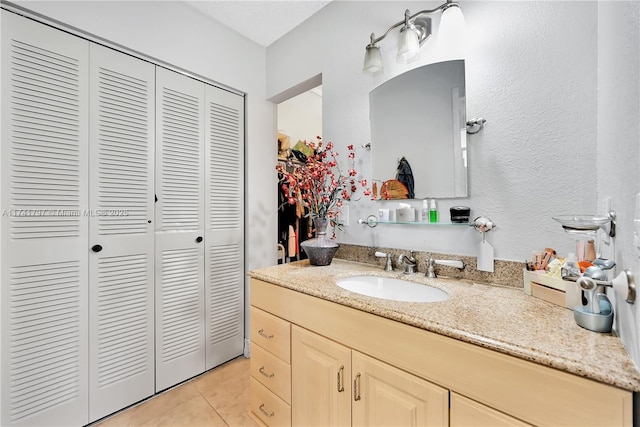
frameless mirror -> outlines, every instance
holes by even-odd
[[[414,69],[390,79],[370,92],[370,109],[372,165],[373,179],[380,182],[396,179],[399,160],[403,157],[409,162],[413,176],[415,198],[454,198],[467,196],[467,165],[465,87],[465,67],[463,59],[430,64]]]

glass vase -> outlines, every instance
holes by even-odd
[[[314,227],[316,231],[316,237],[312,238],[301,243],[300,245],[307,255],[311,265],[320,266],[326,266],[331,264],[333,258],[339,247],[339,244],[333,240],[326,237],[326,232],[329,221],[327,218],[313,218]]]

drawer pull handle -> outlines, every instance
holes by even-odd
[[[270,417],[274,416],[276,414],[273,412],[268,412],[263,408],[265,405],[263,402],[259,407],[259,409],[265,416]]]
[[[354,401],[358,401],[361,400],[360,392],[359,390],[360,382],[360,378],[361,374],[359,373],[357,373],[356,377],[354,380]]]
[[[274,337],[274,335],[272,334],[268,334],[264,332],[264,329],[260,329],[258,332],[258,334],[267,339],[270,339]]]
[[[262,366],[259,370],[260,373],[267,378],[271,378],[274,377],[275,374],[273,373],[270,374],[268,373],[264,370],[264,366]]]
[[[339,369],[337,376],[337,391],[339,392],[343,392],[344,390],[343,378],[344,372],[344,365],[342,365]]]

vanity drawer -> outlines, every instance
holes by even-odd
[[[287,363],[290,363],[290,323],[257,308],[251,307],[250,315],[251,335],[251,340],[258,345],[281,359]]]
[[[251,350],[250,368],[251,374],[254,378],[273,392],[286,402],[291,403],[291,366],[254,343]]]
[[[291,426],[291,407],[285,402],[253,378],[250,378],[251,405],[251,410],[262,422],[271,427],[280,426]]]

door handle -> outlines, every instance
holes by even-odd
[[[101,245],[97,244],[93,246],[92,246],[91,250],[96,253],[102,251],[103,247]]]
[[[203,237],[202,236],[198,236],[196,239],[197,244],[198,243],[201,243],[203,241]]]

